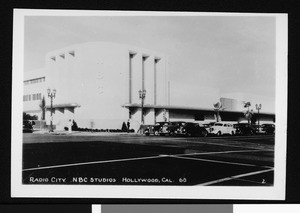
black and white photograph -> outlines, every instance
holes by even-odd
[[[287,109],[287,14],[174,12],[44,10],[14,9],[13,42],[12,139],[12,197],[144,198],[285,200]]]

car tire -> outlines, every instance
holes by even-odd
[[[156,130],[154,133],[155,136],[158,136],[159,134],[158,130],[157,132]]]
[[[221,136],[222,134],[220,130],[217,134],[217,136]]]
[[[207,137],[208,136],[208,132],[204,131],[203,130],[202,135],[203,137]]]
[[[231,134],[232,136],[235,135],[234,131],[232,131]]]

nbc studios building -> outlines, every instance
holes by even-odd
[[[217,120],[213,104],[220,100],[225,110],[220,113],[220,119],[224,121],[237,122],[245,121],[244,111],[242,100],[244,94],[231,94],[220,98],[219,91],[208,89],[199,94],[201,98],[200,103],[194,105],[182,100],[193,94],[188,93],[176,103],[176,98],[172,98],[172,103],[170,103],[170,94],[175,96],[178,87],[170,82],[168,73],[168,58],[163,54],[149,50],[120,44],[99,42],[91,42],[74,45],[53,51],[46,54],[44,68],[25,73],[23,101],[23,111],[31,115],[36,115],[39,120],[45,120],[49,126],[51,118],[56,130],[62,130],[67,126],[70,119],[75,120],[79,128],[106,129],[121,129],[123,122],[130,120],[131,128],[138,130],[143,120],[144,124],[153,124],[160,121],[190,121],[203,123]],[[275,122],[275,113],[261,113],[260,122]],[[46,89],[56,90],[52,106],[52,118],[50,100]],[[143,110],[139,93],[140,89],[147,91],[143,100]],[[254,96],[253,101],[256,101]]]

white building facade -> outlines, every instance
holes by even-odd
[[[57,129],[62,129],[67,126],[69,119],[75,120],[79,127],[86,128],[109,129],[121,129],[123,122],[127,122],[130,117],[131,127],[136,129],[141,125],[141,108],[131,111],[124,107],[127,105],[141,105],[138,92],[141,89],[146,90],[146,96],[144,100],[144,105],[166,105],[168,102],[167,80],[168,82],[167,63],[167,58],[162,54],[148,50],[119,44],[98,42],[90,42],[71,46],[50,52],[46,56],[46,63],[44,68],[36,71],[29,75],[25,75],[24,84],[24,112],[38,116],[40,120],[43,117],[41,103],[44,96],[46,102],[45,119],[50,124],[50,98],[48,98],[47,89],[56,89],[56,94],[52,105],[53,123]],[[154,123],[156,119],[154,109],[144,111],[144,119],[145,123]],[[37,78],[39,82],[30,84],[25,82],[32,82]]]
[[[223,106],[220,119],[235,122],[246,121],[244,114],[245,109],[242,100],[251,101],[252,104],[261,103],[264,109],[268,108],[264,102],[265,98],[240,94],[228,94],[220,98],[220,91],[217,89],[204,87],[200,85],[186,85],[182,82],[176,84],[169,81],[168,66],[168,61],[165,55],[154,51],[121,44],[98,42],[89,42],[68,47],[50,52],[46,55],[44,68],[31,72],[25,73],[24,82],[23,111],[31,115],[36,115],[39,120],[45,120],[49,126],[51,119],[56,130],[62,130],[67,127],[70,119],[75,121],[80,128],[99,129],[121,129],[124,122],[130,121],[130,127],[137,131],[142,123],[147,124],[153,124],[160,121],[186,121],[202,123],[216,121],[216,114],[213,105],[219,101]],[[275,114],[266,112],[264,117],[260,116],[261,121],[268,122],[275,122]],[[52,105],[46,89],[57,90]],[[143,107],[139,95],[139,90],[146,90]]]

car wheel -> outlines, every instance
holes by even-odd
[[[170,131],[169,134],[169,136],[174,136],[174,132],[172,131]]]
[[[202,134],[203,137],[207,137],[208,133],[207,131],[203,131]]]
[[[149,136],[151,134],[149,133],[145,133],[146,136]]]
[[[232,137],[234,135],[234,131],[232,131],[231,133]]]
[[[222,134],[220,130],[217,134],[217,136],[221,136]]]
[[[156,130],[154,133],[155,136],[158,136],[159,134],[158,130],[157,132]]]

